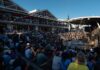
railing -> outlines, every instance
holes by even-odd
[[[12,20],[14,21],[8,20],[0,20],[0,22],[5,23],[17,24],[30,25],[40,26],[44,26],[47,27],[45,26],[52,27],[64,28],[68,28],[67,27],[66,25],[62,25],[61,23],[61,25],[59,24],[53,23],[55,24],[50,25],[52,24],[37,24],[37,22],[31,23],[26,22],[22,21],[24,22],[20,21],[16,21]]]

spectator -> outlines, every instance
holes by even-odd
[[[27,43],[27,45],[25,49],[25,56],[27,59],[31,59],[32,57],[32,51],[30,45],[30,43]]]
[[[42,50],[39,50],[36,56],[36,64],[40,66],[42,64],[45,62],[46,62],[47,58],[47,57],[44,53],[44,48],[40,49]]]
[[[67,70],[89,70],[85,63],[86,63],[86,58],[84,53],[80,52],[77,54],[76,60],[77,58],[76,62],[69,63],[71,64],[69,65]]]
[[[52,70],[62,70],[62,58],[60,53],[58,52],[56,52],[56,55],[54,55],[52,63]]]

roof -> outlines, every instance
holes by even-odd
[[[91,31],[98,27],[98,24],[100,24],[100,16],[84,16],[82,17],[72,18],[67,21],[68,22],[75,24],[85,25],[83,24],[87,25],[91,25],[91,27],[86,27],[84,28],[88,31]]]
[[[67,21],[68,22],[76,24],[82,24],[95,25],[97,26],[97,23],[100,23],[100,16],[84,16],[82,17],[72,18]]]
[[[66,21],[66,19],[58,19],[58,21]]]
[[[0,2],[0,8],[9,9],[10,10],[22,12],[27,13],[27,11],[23,8],[15,3],[11,0],[3,0],[1,1]]]
[[[35,9],[31,11],[29,11],[29,14],[34,13],[38,11],[39,10]]]
[[[92,18],[100,18],[100,16],[84,16],[82,17],[72,18],[67,21],[71,22],[77,20],[79,20],[88,19],[88,20]]]
[[[40,17],[53,19],[57,19],[50,11],[46,10],[32,10],[32,12],[31,10],[29,14],[32,16],[35,16]]]

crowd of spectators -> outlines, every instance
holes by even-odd
[[[88,41],[88,37],[86,33],[84,32],[66,32],[68,33],[59,34],[63,37],[64,37],[65,40],[76,40],[83,39],[87,39]]]
[[[19,35],[15,31],[14,34],[8,34],[0,33],[0,70],[100,70],[100,54],[99,56],[98,52],[91,50],[93,51],[85,51],[78,49],[69,49],[64,46],[62,42],[63,42],[62,39],[60,39],[59,35],[54,33],[50,32],[45,33],[40,31],[35,31],[27,33],[23,33]]]

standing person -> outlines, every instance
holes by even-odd
[[[30,43],[27,43],[27,45],[25,49],[25,57],[30,60],[32,57],[32,52],[31,48]]]
[[[69,65],[67,70],[89,70],[85,63],[86,63],[86,58],[84,53],[83,52],[79,52],[77,55],[76,60],[75,62],[70,63],[70,65]]]
[[[39,51],[36,56],[36,61],[37,65],[41,66],[41,65],[47,61],[47,57],[44,52],[45,51],[43,47],[42,50]]]
[[[17,48],[19,44],[19,37],[16,31],[15,31],[12,37],[15,49],[16,48]]]
[[[100,70],[100,56],[98,54],[97,57],[96,56],[95,61],[94,70]]]
[[[54,55],[52,63],[52,70],[62,70],[62,58],[60,52],[56,52],[56,55]]]

